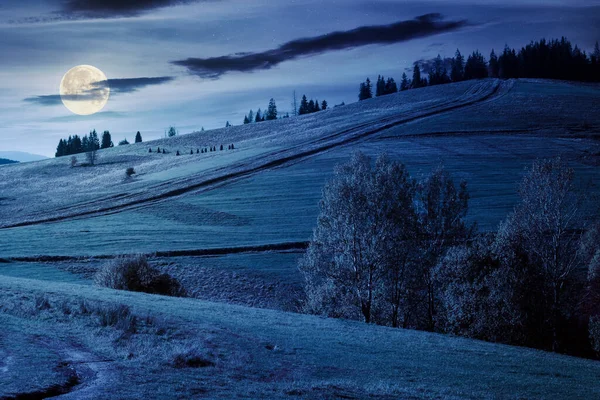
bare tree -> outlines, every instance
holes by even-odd
[[[89,164],[94,166],[97,160],[97,149],[94,147],[90,147],[86,152],[86,158]]]

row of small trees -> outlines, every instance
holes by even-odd
[[[573,171],[558,160],[536,161],[521,182],[519,193],[522,200],[495,233],[479,234],[465,222],[469,197],[465,181],[456,185],[448,172],[439,167],[420,182],[413,180],[403,165],[382,155],[372,167],[370,158],[358,153],[348,163],[336,168],[334,178],[324,187],[317,227],[307,251],[299,266],[305,278],[307,312],[392,326],[451,333],[481,339],[579,354],[589,354],[588,323],[593,337],[592,344],[600,351],[600,228],[583,229],[582,211],[575,187]]]
[[[263,113],[259,107],[255,115],[251,109],[249,114],[244,117],[243,124],[248,124],[254,122],[259,123],[257,122],[262,122],[268,120],[276,120],[278,116],[277,106],[275,100],[271,97],[268,107],[267,111],[263,114]],[[226,127],[232,126],[227,121]]]
[[[378,77],[375,89],[375,96],[381,96],[409,89],[474,79],[480,79],[489,77],[506,79],[513,78],[531,78],[554,79],[595,82],[600,82],[600,46],[597,41],[592,53],[588,55],[577,46],[573,46],[564,36],[563,38],[549,41],[543,39],[529,44],[518,51],[507,46],[499,56],[492,50],[489,57],[489,61],[477,50],[470,54],[466,59],[458,49],[453,58],[443,58],[439,55],[432,60],[414,62],[412,80],[403,72],[399,89],[393,78]],[[359,100],[365,100],[373,97],[373,88],[369,78],[359,86]]]
[[[109,130],[103,132],[101,140],[99,138],[95,128],[87,135],[80,137],[78,135],[70,136],[66,139],[60,139],[56,150],[55,157],[78,154],[91,151],[95,151],[102,149],[110,148],[114,146]],[[142,137],[140,132],[138,131],[135,137],[135,142],[138,143],[142,142]],[[129,144],[129,142],[125,139],[118,144],[120,145]]]

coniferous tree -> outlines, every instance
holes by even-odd
[[[169,137],[173,137],[177,135],[177,131],[175,127],[171,126],[168,130],[167,135]]]
[[[515,50],[509,48],[507,44],[502,53],[499,57],[499,77],[504,79],[517,78],[519,77],[519,60]]]
[[[248,115],[248,119],[249,123],[255,122],[254,121],[255,116],[254,115],[253,110],[250,110]]]
[[[266,112],[265,119],[268,120],[273,120],[277,119],[277,107],[274,99],[272,97],[269,102],[267,113]]]
[[[448,78],[447,69],[444,61],[439,54],[433,61],[433,64],[430,69],[429,74],[429,85],[436,85],[448,83],[450,80],[449,76]]]
[[[243,125],[244,124],[249,124],[250,122],[247,115],[244,117]]]
[[[88,142],[88,146],[90,146],[85,149],[87,150],[96,150],[100,149],[100,142],[96,131],[95,129],[90,132]]]
[[[260,108],[259,108],[256,113],[255,118],[255,122],[261,122],[263,121],[262,112]]]
[[[397,85],[394,79],[390,77],[391,78],[388,78],[385,84],[384,90],[384,94],[386,95],[391,94],[398,92],[398,90]]]
[[[103,133],[102,140],[100,148],[103,149],[109,148],[114,146],[113,141],[112,143],[110,132],[108,131],[104,131]]]
[[[400,87],[400,91],[404,91],[409,89],[410,87],[410,83],[406,74],[407,73],[403,73],[402,75]]]
[[[464,57],[457,48],[455,55],[456,56],[452,59],[452,63],[451,80],[454,82],[462,81],[464,78]]]
[[[419,88],[423,86],[422,78],[421,77],[421,72],[419,64],[416,61],[414,64],[413,73],[412,84],[412,88]]]
[[[137,131],[135,138],[135,143],[141,143],[142,141],[142,137],[140,131]]]
[[[386,94],[385,91],[385,79],[383,76],[379,75],[378,76],[378,77],[376,85],[376,97],[378,97]]]
[[[299,116],[300,115],[308,114],[308,101],[306,95],[303,95],[301,100],[300,105],[298,112]]]
[[[326,110],[328,106],[328,104],[326,100],[323,100],[321,105],[321,109],[324,110]]]
[[[487,65],[485,59],[482,54],[478,51],[474,51],[468,58],[465,67],[465,80],[474,79],[480,79],[488,77],[488,70]]]
[[[315,105],[314,100],[311,99],[309,102],[308,107],[308,113],[312,113],[315,112]]]
[[[318,99],[316,100],[315,101],[314,111],[317,112],[321,111],[320,105]]]
[[[360,84],[359,97],[359,101],[369,99],[373,97],[371,81],[368,77],[365,82]]]
[[[496,55],[494,50],[492,49],[490,56],[488,71],[489,71],[489,76],[493,78],[498,78],[499,76],[499,64],[497,55]]]

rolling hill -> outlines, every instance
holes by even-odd
[[[516,183],[533,159],[560,156],[572,166],[591,194],[598,194],[600,154],[600,86],[538,80],[499,80],[487,79],[406,91],[305,116],[189,134],[98,151],[98,165],[86,167],[84,154],[72,168],[69,156],[0,168],[0,319],[7,328],[0,340],[32,342],[31,352],[43,354],[39,381],[27,380],[28,351],[0,355],[0,396],[46,391],[53,385],[77,398],[110,398],[112,391],[125,398],[187,398],[194,397],[229,398],[242,395],[258,398],[300,397],[319,398],[590,398],[600,395],[600,363],[509,346],[289,313],[301,281],[295,264],[314,227],[323,183],[331,176],[334,166],[358,150],[373,156],[385,152],[404,163],[416,178],[442,163],[455,177],[468,181],[471,199],[468,218],[482,230],[493,230],[516,203]],[[180,278],[198,299],[180,299],[92,288],[90,278],[107,257],[146,252],[156,266]],[[111,308],[125,306],[136,316],[135,329],[101,323]],[[172,363],[175,355],[200,352],[206,361],[202,368],[180,368]],[[60,360],[74,368],[83,358],[88,368],[75,375],[55,370]],[[197,154],[197,149],[217,145],[217,151]],[[125,169],[135,167],[136,174],[127,179]],[[17,381],[7,378],[18,371],[23,373]],[[4,393],[2,382],[14,382]]]

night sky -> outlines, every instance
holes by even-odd
[[[417,60],[452,56],[458,46],[464,55],[478,48],[487,58],[492,47],[500,52],[505,44],[518,48],[533,40],[565,36],[588,52],[600,37],[600,0],[369,1],[359,0],[213,0],[209,1],[173,0],[3,0],[0,4],[0,150],[15,150],[53,156],[59,138],[74,134],[84,135],[91,130],[110,130],[115,143],[126,137],[131,142],[139,129],[145,140],[160,138],[171,124],[182,133],[223,127],[227,120],[238,126],[249,109],[265,109],[271,97],[275,98],[280,113],[290,112],[293,91],[334,104],[356,102],[359,83],[368,76],[374,79],[380,74],[398,79]],[[91,116],[75,116],[62,105],[58,90],[63,73],[78,64],[90,64],[102,70],[109,79],[111,98],[102,112]]]

